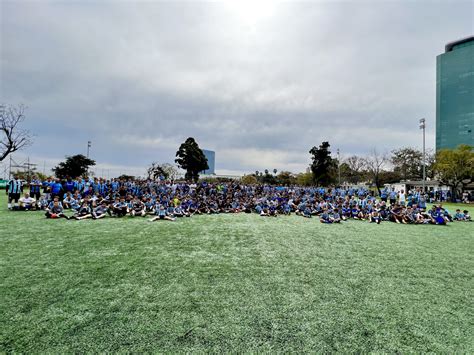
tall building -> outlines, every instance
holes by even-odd
[[[200,173],[210,175],[215,175],[215,153],[214,151],[202,149],[203,152],[207,159],[208,163],[209,169],[206,170]]]
[[[466,144],[474,146],[474,35],[464,39],[449,43],[445,47],[445,53],[441,54],[437,56],[436,99],[436,150],[447,148],[451,149],[456,147],[460,144]]]

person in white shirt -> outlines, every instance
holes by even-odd
[[[25,195],[19,199],[19,206],[20,210],[28,210],[35,209],[36,207],[36,201],[34,198],[30,197],[29,193],[25,193]]]

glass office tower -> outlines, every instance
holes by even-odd
[[[456,147],[460,144],[466,144],[474,146],[474,36],[446,44],[445,52],[437,57],[436,104],[436,150],[447,148],[451,149]]]
[[[209,169],[202,172],[201,173],[208,175],[215,175],[215,152],[213,151],[202,149],[204,150],[202,150],[207,159],[208,163]]]

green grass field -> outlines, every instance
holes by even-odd
[[[44,219],[41,213],[6,212],[5,198],[1,196],[0,213],[1,267],[0,352],[55,352],[142,351],[183,352],[187,351],[282,352],[286,351],[365,352],[415,352],[474,353],[474,282],[474,223],[458,223],[447,226],[418,226],[387,223],[376,225],[355,221],[346,222],[341,225],[321,225],[317,219],[306,219],[294,216],[272,219],[251,215],[198,216],[173,222],[149,222],[141,218],[74,221]]]

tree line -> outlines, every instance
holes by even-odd
[[[399,148],[388,154],[372,149],[366,156],[352,155],[341,161],[332,157],[329,142],[325,141],[309,150],[311,160],[308,171],[295,174],[291,172],[264,169],[244,176],[241,181],[251,184],[257,183],[287,185],[316,186],[336,186],[344,184],[356,185],[363,182],[371,184],[379,191],[383,185],[401,181],[420,180],[423,176],[423,166],[425,166],[427,179],[436,179],[453,190],[453,195],[461,193],[474,179],[474,147],[462,144],[455,149],[443,149],[435,153],[429,150],[423,159],[423,154],[420,150],[410,147]],[[202,171],[209,169],[207,159],[194,138],[190,137],[181,144],[176,153],[175,166],[169,163],[161,164],[154,162],[147,168],[147,179],[168,179],[175,180],[180,176],[177,167],[186,171],[184,178],[189,181],[198,181]],[[11,154],[32,144],[32,134],[20,127],[25,118],[25,105],[15,106],[0,105],[0,162],[4,160]],[[95,161],[80,154],[68,157],[51,170],[59,178],[87,176],[90,168],[95,165]],[[134,178],[125,175],[121,178]]]

